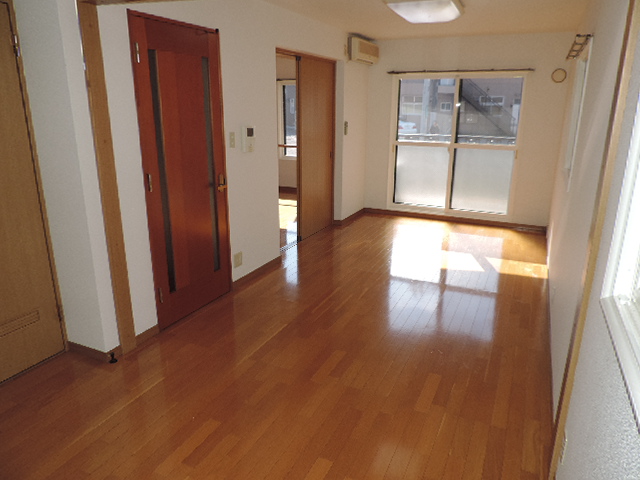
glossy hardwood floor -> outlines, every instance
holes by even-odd
[[[366,215],[348,226],[323,231],[284,252],[282,268],[240,288],[164,332],[111,366],[69,352],[0,386],[0,479],[28,479],[361,479],[545,479],[551,440],[550,362],[544,236],[513,231],[414,219]]]

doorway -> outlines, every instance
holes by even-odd
[[[223,122],[222,112],[218,32],[145,14],[128,11],[132,59],[139,121],[148,218],[159,327],[165,328],[229,291],[231,278]]]
[[[276,62],[278,114],[278,151],[279,205],[280,247],[285,248],[294,244],[298,241],[298,182],[297,101],[297,61],[294,55],[276,54]]]
[[[277,50],[276,57],[278,68],[278,106],[280,181],[281,247],[286,247],[293,236],[290,232],[297,231],[296,241],[302,240],[331,225],[333,221],[333,198],[335,107],[335,61],[281,50]],[[286,214],[288,208],[290,213],[294,207],[296,212],[295,223],[291,221]],[[294,168],[296,173],[294,185],[291,172]]]

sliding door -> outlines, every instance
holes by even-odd
[[[333,169],[335,90],[335,62],[308,56],[299,56],[297,65],[298,91],[298,187],[299,239],[304,239],[331,225],[333,220]]]

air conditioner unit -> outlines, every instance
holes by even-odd
[[[358,62],[370,65],[372,65],[378,62],[379,54],[379,47],[375,43],[356,36],[349,36],[349,59]]]

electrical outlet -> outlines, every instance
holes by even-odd
[[[242,252],[237,252],[239,253],[234,254],[233,259],[233,264],[234,268],[236,268],[242,265],[243,261],[242,256]]]
[[[230,132],[229,135],[229,148],[236,148],[236,145],[235,132]]]

